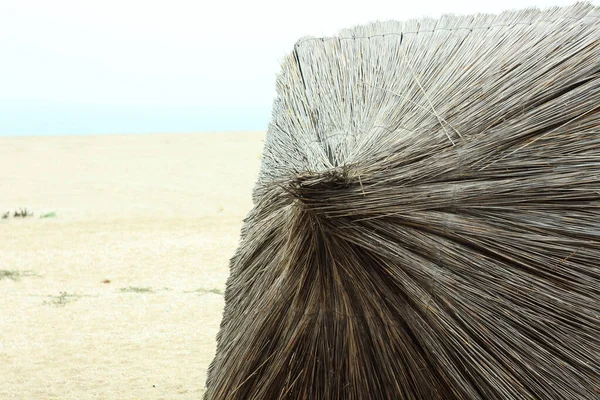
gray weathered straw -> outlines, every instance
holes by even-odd
[[[338,37],[301,39],[284,62],[277,84],[278,93],[265,145],[262,169],[253,195],[255,206],[244,223],[240,247],[232,260],[216,356],[209,370],[206,399],[599,399],[600,386],[600,9],[586,3],[569,7],[400,22],[376,23],[341,32]]]

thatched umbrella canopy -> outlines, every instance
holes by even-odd
[[[254,192],[254,208],[246,219],[239,248],[232,262],[216,356],[209,370],[206,399],[599,399],[600,386],[600,9],[586,3],[571,7],[397,22],[376,23],[343,31],[338,37],[301,39],[284,62],[265,146],[261,173]]]

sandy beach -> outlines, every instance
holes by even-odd
[[[0,399],[198,399],[203,394],[207,368],[214,354],[223,305],[223,292],[228,273],[228,262],[237,247],[242,220],[252,206],[251,193],[258,173],[264,133],[127,135],[0,138],[0,213],[11,212],[8,218],[0,220]],[[35,215],[25,218],[14,217],[14,212],[25,207]]]

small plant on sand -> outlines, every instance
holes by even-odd
[[[33,212],[31,212],[25,208],[20,208],[19,210],[15,210],[13,214],[13,217],[18,218],[24,218],[33,216]]]
[[[47,213],[40,215],[40,218],[54,218],[56,217],[56,213],[54,212],[51,212]]]
[[[132,293],[149,293],[154,292],[152,288],[148,287],[135,287],[129,286],[131,287],[121,288],[120,290],[121,292]]]
[[[10,215],[10,211],[8,212],[6,212],[2,214],[2,219],[8,219],[9,215]]]
[[[60,292],[58,296],[50,295],[48,300],[44,301],[44,304],[50,305],[58,307],[64,307],[68,303],[78,300],[82,296],[75,294],[70,294],[66,292]]]
[[[7,279],[15,281],[19,280],[22,277],[27,276],[31,276],[33,275],[32,271],[9,270],[8,270],[0,270],[0,280]]]
[[[188,293],[195,293],[200,294],[211,293],[215,294],[222,295],[224,294],[222,290],[216,288],[208,289],[200,288],[198,289],[193,291],[185,292]]]

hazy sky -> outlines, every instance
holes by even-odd
[[[508,8],[573,4],[573,1],[548,0],[458,1],[305,0],[292,2],[263,0],[245,1],[153,0],[0,0],[0,135],[194,131],[261,130],[267,127],[279,63],[297,39],[305,35],[332,35],[343,28],[375,20],[402,19],[448,13],[498,12]]]

